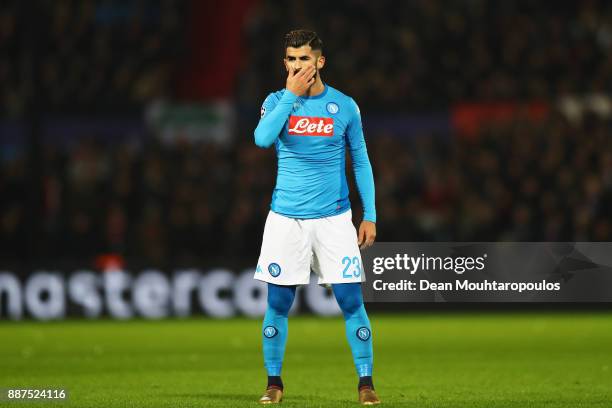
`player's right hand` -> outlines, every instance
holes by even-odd
[[[296,73],[296,69],[289,69],[289,72],[286,84],[286,89],[298,96],[303,96],[314,83],[316,79],[315,72],[315,67],[311,65],[303,68]]]

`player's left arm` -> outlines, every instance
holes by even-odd
[[[365,249],[374,243],[376,236],[376,226],[375,189],[373,173],[369,159],[362,127],[360,112],[358,106],[351,97],[351,116],[347,130],[347,140],[352,161],[353,170],[355,175],[356,184],[362,203],[364,211],[363,220],[360,225],[358,235],[358,243],[361,249]]]

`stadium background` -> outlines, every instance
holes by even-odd
[[[254,406],[265,379],[261,359],[259,318],[265,307],[265,289],[251,279],[275,177],[275,152],[255,147],[252,134],[265,95],[284,86],[282,37],[294,27],[313,27],[323,38],[327,60],[323,80],[354,97],[360,106],[377,189],[378,239],[387,241],[610,241],[612,213],[612,4],[606,1],[509,1],[457,0],[323,2],[246,0],[217,1],[5,0],[0,5],[0,388],[67,388],[69,402],[50,402],[48,406],[111,407],[203,407]],[[369,304],[374,332],[376,386],[386,407],[608,407],[612,397],[610,310],[577,310],[581,305],[526,306],[528,312],[479,304],[467,312],[457,304],[405,304],[392,312],[379,304]],[[340,312],[324,290],[313,285],[300,292],[299,315],[293,316],[283,377],[288,388],[284,406],[354,407],[354,376]],[[360,220],[360,202],[353,194],[354,222]]]
[[[511,0],[500,5],[482,1],[353,2],[332,4],[320,1],[283,3],[247,0],[228,2],[200,1],[69,1],[3,2],[0,13],[0,103],[0,256],[2,269],[11,273],[0,280],[7,299],[13,292],[49,311],[48,298],[64,297],[68,300],[49,317],[83,313],[105,314],[107,306],[82,303],[105,284],[102,270],[129,270],[127,278],[116,279],[120,296],[129,297],[120,284],[143,271],[159,271],[146,280],[145,297],[170,298],[176,283],[161,276],[186,271],[228,270],[211,285],[232,291],[234,274],[254,267],[275,178],[275,152],[255,147],[252,135],[266,93],[284,87],[282,37],[290,27],[315,27],[324,40],[328,63],[323,72],[324,80],[352,96],[359,103],[376,180],[379,241],[608,241],[612,234],[612,140],[610,134],[612,71],[612,9],[606,1],[548,3]],[[84,270],[92,273],[73,285],[65,276]],[[27,299],[28,278],[42,271],[32,291],[32,302]],[[353,193],[354,221],[360,220],[360,201]],[[28,307],[13,306],[10,316],[28,315]],[[160,315],[182,313],[174,307]],[[198,294],[190,294],[198,309]]]

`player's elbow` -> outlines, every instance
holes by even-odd
[[[255,143],[258,147],[263,148],[269,148],[272,144],[273,141],[269,138],[267,134],[261,130],[262,129],[257,128],[254,133],[254,137]]]
[[[351,158],[354,168],[364,168],[371,167],[367,151],[364,146],[361,148],[356,148],[351,150]]]
[[[367,156],[357,156],[359,157],[354,157],[352,158],[353,168],[356,170],[370,169],[371,172],[371,165],[369,160]]]

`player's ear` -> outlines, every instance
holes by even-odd
[[[287,72],[289,72],[289,66],[287,62],[287,58],[284,58],[283,61],[285,67]]]
[[[317,69],[322,69],[325,64],[325,56],[322,55],[318,57],[317,62]]]

